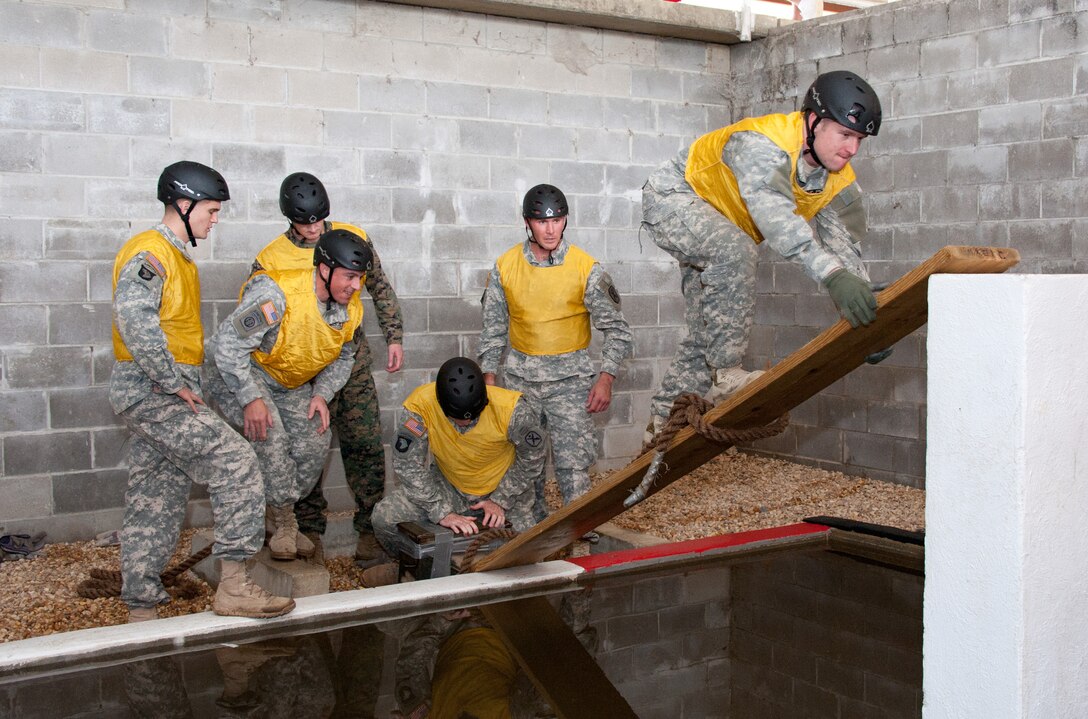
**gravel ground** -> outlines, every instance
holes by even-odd
[[[612,521],[618,526],[675,541],[789,524],[813,515],[829,515],[912,530],[924,529],[924,491],[821,470],[776,459],[758,457],[730,450]],[[123,623],[127,615],[123,603],[116,597],[85,599],[75,592],[92,568],[118,569],[118,547],[97,547],[91,542],[48,544],[36,558],[0,562],[0,601],[6,610],[0,615],[0,643],[71,630]],[[173,616],[210,610],[212,591],[203,582],[188,574],[192,580],[172,602],[159,608],[160,616]],[[332,592],[360,588],[361,572],[347,556],[328,559]],[[191,529],[183,534],[174,562],[187,558]],[[607,475],[595,477],[594,482],[602,481]]]

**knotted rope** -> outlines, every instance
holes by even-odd
[[[638,486],[624,501],[625,508],[629,508],[646,498],[661,469],[665,453],[677,433],[690,424],[698,435],[712,442],[723,444],[735,444],[767,438],[782,433],[788,425],[789,413],[784,414],[765,426],[742,429],[717,427],[706,419],[705,413],[714,407],[713,403],[694,393],[685,393],[675,399],[667,422],[650,443],[644,444],[642,451],[654,450],[654,456],[646,473]]]
[[[508,540],[512,539],[518,535],[517,531],[511,528],[492,528],[484,531],[471,541],[464,551],[461,564],[460,572],[465,573],[473,571],[472,567],[479,549],[495,539],[503,539]]]
[[[165,587],[173,589],[172,593],[181,598],[193,598],[200,593],[200,585],[181,576],[212,553],[212,545],[208,545],[181,562],[169,568],[159,576]],[[108,570],[100,568],[93,568],[89,570],[90,578],[80,583],[75,590],[78,595],[87,598],[103,598],[121,596],[122,578],[120,570]]]

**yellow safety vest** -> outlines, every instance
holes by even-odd
[[[415,389],[404,402],[404,407],[422,417],[429,433],[430,448],[438,467],[446,479],[463,493],[475,496],[484,496],[493,492],[515,460],[515,448],[506,437],[513,411],[522,393],[494,386],[486,386],[488,403],[474,427],[462,434],[445,414],[438,402],[434,382]]]
[[[306,270],[291,270],[254,273],[269,275],[286,295],[286,307],[275,343],[268,353],[256,351],[252,355],[257,364],[278,382],[288,389],[296,388],[309,381],[338,357],[344,344],[350,342],[363,317],[363,307],[356,292],[348,305],[349,320],[339,329],[332,327],[325,321],[319,309],[314,287],[315,271],[312,267]]]
[[[263,248],[256,256],[257,262],[266,270],[274,270],[309,269],[314,266],[314,248],[316,244],[306,247],[297,247],[284,233]],[[331,229],[345,229],[357,235],[365,242],[369,242],[366,233],[361,228],[345,223],[331,222]]]
[[[115,293],[121,270],[138,253],[146,251],[156,260],[148,262],[163,279],[164,283],[159,309],[159,322],[167,342],[167,348],[177,363],[200,366],[203,362],[203,330],[200,314],[200,288],[197,268],[194,262],[155,229],[140,233],[129,239],[116,256],[113,271],[113,286]],[[115,322],[112,329],[113,350],[117,361],[133,361],[133,356],[125,345]]]
[[[596,260],[578,247],[569,246],[562,265],[534,266],[524,257],[522,244],[509,248],[498,260],[497,265],[510,314],[509,332],[510,346],[520,352],[531,355],[557,355],[588,348],[591,337],[590,317],[584,303],[584,293],[589,274]]]
[[[797,163],[804,144],[804,129],[802,113],[795,112],[788,115],[775,114],[746,119],[702,136],[691,145],[685,172],[686,180],[699,196],[714,207],[758,243],[764,239],[751,216],[739,190],[737,181],[731,169],[722,162],[722,151],[730,138],[735,132],[750,131],[757,132],[769,138],[790,157],[790,182],[797,208],[795,213],[809,221],[838,194],[855,180],[855,175],[848,163],[841,171],[830,173],[824,188],[820,193],[808,193],[797,184],[796,171]]]

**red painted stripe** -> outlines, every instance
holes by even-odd
[[[829,531],[827,526],[810,523],[798,523],[779,527],[721,535],[705,538],[598,554],[593,554],[565,560],[580,566],[589,571],[605,567],[658,558],[701,553],[712,550],[770,540],[801,536]]]

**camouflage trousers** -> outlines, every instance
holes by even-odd
[[[711,385],[711,371],[740,365],[746,350],[754,315],[756,270],[758,250],[751,238],[710,205],[690,191],[658,191],[650,181],[643,187],[643,217],[654,220],[642,222],[655,243],[679,261],[685,306],[686,335],[680,344],[659,390],[650,402],[653,416],[667,417],[675,396],[687,392],[704,393]]]
[[[542,382],[529,381],[507,373],[503,379],[507,388],[521,392],[532,399],[541,410],[541,424],[547,431],[555,477],[565,504],[585,494],[590,488],[589,469],[596,461],[598,452],[596,429],[591,416],[584,406],[594,381],[594,377],[574,376],[558,380]],[[545,495],[546,470],[542,468],[541,473],[534,479],[534,518],[539,522],[548,516],[548,510]]]
[[[315,413],[312,419],[307,416],[312,395],[309,383],[293,389],[278,387],[272,389],[264,380],[256,382],[272,420],[265,440],[250,442],[260,462],[261,473],[264,478],[266,504],[277,507],[293,503],[310,492],[318,480],[325,464],[331,440],[331,431],[320,432],[320,417]],[[213,366],[205,365],[205,387],[226,420],[240,430],[244,423],[244,409],[225,385],[220,374]]]
[[[255,554],[263,543],[264,491],[258,460],[249,444],[206,406],[194,414],[187,404],[174,395],[153,394],[120,414],[132,434],[129,462],[130,473],[125,498],[125,513],[121,541],[122,600],[131,607],[149,607],[170,600],[159,577],[175,550],[187,506],[192,481],[207,487],[214,520],[213,557],[242,562]]]
[[[347,483],[355,498],[356,508],[352,526],[361,535],[373,533],[371,517],[375,504],[383,497],[385,480],[385,459],[377,393],[371,369],[372,357],[368,344],[364,341],[360,346],[350,377],[331,405],[332,425],[336,430]],[[325,513],[328,505],[319,480],[312,490],[296,503],[295,511],[301,531],[324,534],[327,524]]]
[[[379,543],[389,556],[397,557],[398,522],[415,522],[438,523],[430,518],[427,508],[416,502],[403,487],[397,487],[376,504],[372,517],[374,534]],[[468,506],[488,497],[465,494],[449,483],[433,463],[429,469],[430,481],[433,491],[428,498],[428,504],[453,507],[453,511],[470,517],[473,512]],[[521,532],[533,526],[533,494],[530,488],[517,497],[512,507],[505,508],[506,518],[515,530]]]

